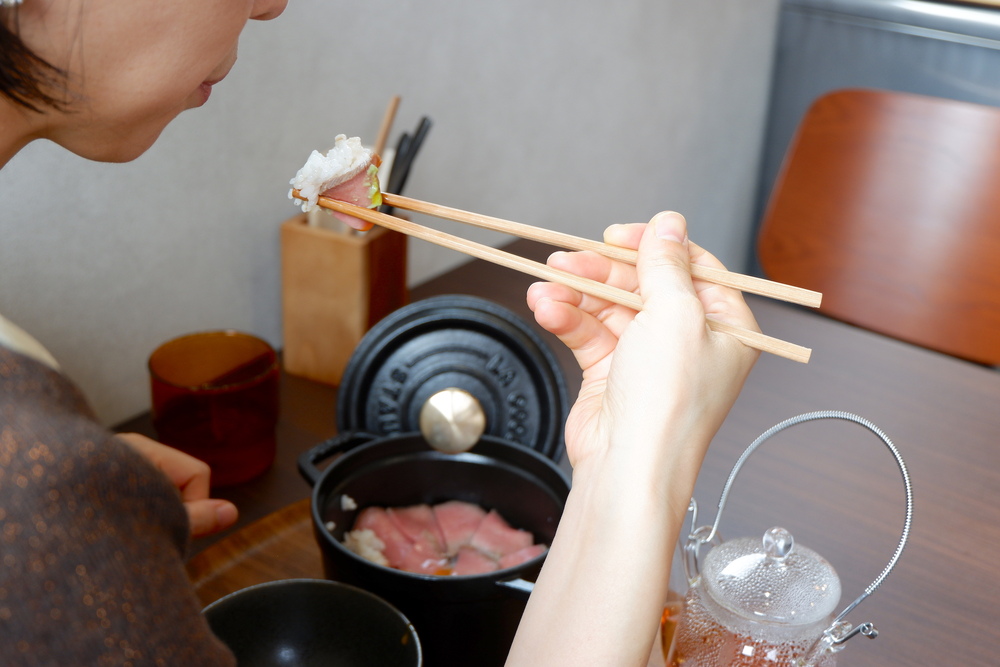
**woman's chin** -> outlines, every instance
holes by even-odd
[[[114,141],[100,141],[81,146],[76,146],[63,144],[64,147],[81,157],[94,161],[109,163],[126,163],[136,160],[151,148],[162,132],[162,128],[154,133],[147,133],[140,136],[128,137],[120,136]]]

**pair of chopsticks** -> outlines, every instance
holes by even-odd
[[[326,197],[320,196],[317,203],[320,207],[339,212],[551,282],[562,284],[576,290],[638,311],[642,309],[641,297],[634,293],[550,267],[544,264],[393,216]],[[590,250],[616,260],[635,264],[636,251],[531,226],[417,200],[382,191],[383,202],[394,207],[452,220],[572,250]],[[813,307],[819,306],[821,294],[792,286],[716,269],[691,265],[693,277],[747,292]],[[709,329],[731,335],[750,347],[805,364],[811,355],[810,349],[759,333],[707,318]],[[292,195],[301,198],[296,190]]]
[[[383,192],[383,201],[399,208],[455,221],[490,230],[502,232],[570,250],[592,251],[615,260],[635,265],[637,260],[637,251],[583,238],[560,232],[447,207],[402,196]],[[819,307],[822,297],[821,293],[772,281],[704,266],[691,265],[691,273],[694,278],[746,292],[810,307]]]

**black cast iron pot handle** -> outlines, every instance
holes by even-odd
[[[498,587],[512,598],[519,599],[526,602],[528,599],[534,587],[534,582],[529,581],[522,578],[508,580],[500,580],[495,582]]]
[[[320,443],[298,457],[298,469],[303,478],[314,487],[323,475],[323,471],[318,468],[318,464],[338,454],[344,453],[373,440],[380,436],[364,432],[347,432],[336,436]]]

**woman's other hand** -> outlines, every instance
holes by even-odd
[[[149,460],[168,477],[180,493],[188,515],[191,535],[195,538],[216,533],[229,527],[235,523],[238,517],[238,511],[235,505],[226,500],[210,498],[210,469],[206,463],[185,453],[137,433],[118,434],[118,437]]]

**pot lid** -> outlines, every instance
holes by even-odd
[[[796,545],[791,534],[784,529],[775,527],[767,531],[762,540],[747,537],[728,541],[712,549],[706,557],[702,577],[706,590],[714,600],[730,611],[745,619],[792,625],[807,625],[827,618],[840,600],[841,589],[840,580],[832,566],[814,551],[802,545]]]
[[[380,321],[361,340],[346,366],[338,392],[337,421],[340,431],[362,431],[382,436],[420,431],[420,411],[431,397],[446,389],[460,389],[477,399],[486,418],[485,433],[535,450],[558,462],[564,449],[563,432],[568,410],[567,390],[558,360],[540,336],[514,313],[491,301],[466,295],[443,295],[406,305]]]

